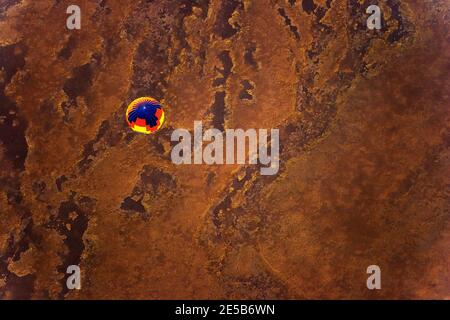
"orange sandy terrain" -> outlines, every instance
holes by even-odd
[[[0,11],[0,299],[290,299],[335,298],[387,299],[450,298],[449,128],[450,104],[450,0],[176,0],[132,1],[106,0],[1,0]],[[256,165],[174,165],[171,161],[171,132],[178,127],[192,129],[194,120],[202,120],[205,128],[279,128],[281,168],[276,176],[262,176]],[[138,96],[152,96],[163,103],[167,121],[161,130],[149,136],[132,132],[124,120],[126,105]],[[378,2],[384,17],[382,30],[367,30],[365,8]],[[82,290],[66,289],[66,267],[79,264],[82,274]],[[382,290],[368,290],[366,267],[373,264],[382,267]],[[81,30],[66,29],[67,5],[79,4],[82,16]]]

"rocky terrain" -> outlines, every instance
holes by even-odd
[[[290,299],[335,298],[385,299],[450,298],[450,188],[450,134],[450,2],[446,0],[106,0],[0,0],[0,299]],[[262,176],[255,165],[174,165],[170,160],[171,132],[178,127],[192,129],[194,120],[202,120],[205,127],[226,128],[279,128],[281,168],[276,176]],[[126,105],[139,96],[152,96],[162,102],[166,115],[165,127],[150,136],[133,133],[124,120]],[[367,6],[378,3],[383,13],[382,30],[367,30]],[[382,290],[368,290],[366,267],[373,264],[382,267]],[[82,290],[66,289],[67,266],[79,264],[82,274]],[[67,8],[71,3],[81,6],[81,30],[66,29]]]

